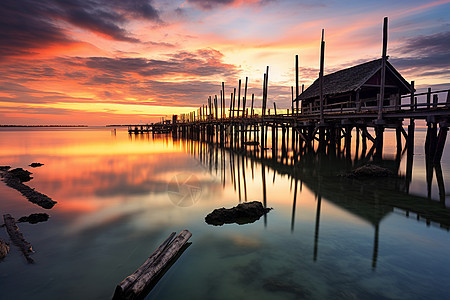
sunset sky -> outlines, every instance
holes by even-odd
[[[233,87],[238,87],[238,80],[249,76],[249,93],[255,93],[256,99],[260,101],[262,81],[266,66],[269,66],[269,108],[275,100],[278,107],[286,108],[290,107],[290,88],[294,83],[294,66],[296,53],[300,58],[300,83],[307,87],[318,75],[321,29],[325,28],[325,74],[381,56],[382,24],[384,16],[389,17],[389,31],[388,50],[389,60],[408,81],[415,80],[417,88],[450,89],[450,1],[397,0],[351,1],[211,0],[170,1],[166,0],[1,0],[0,8],[0,124],[77,124],[96,125],[156,122],[163,116],[188,112],[207,102],[208,96],[220,95],[220,83],[224,80],[228,99]]]

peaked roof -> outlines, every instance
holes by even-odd
[[[376,60],[371,61],[345,69],[323,76],[323,95],[331,95],[343,93],[351,91],[355,91],[359,88],[381,69],[382,60],[381,58]],[[319,79],[316,79],[312,85],[307,88],[304,92],[299,95],[297,99],[301,100],[319,97],[320,92],[319,89]],[[390,63],[386,61],[387,70],[390,70],[404,86],[408,91],[412,88],[410,85]]]

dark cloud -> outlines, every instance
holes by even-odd
[[[213,49],[201,49],[194,52],[181,51],[174,54],[166,55],[167,59],[123,58],[94,57],[86,58],[66,59],[67,64],[75,64],[79,66],[84,66],[102,73],[107,74],[110,78],[114,77],[122,80],[123,74],[130,73],[137,74],[144,77],[149,77],[167,75],[188,75],[205,77],[214,75],[231,76],[237,72],[237,67],[233,65],[223,63],[222,59],[223,57],[222,53]]]
[[[19,55],[32,53],[34,49],[40,48],[45,45],[54,44],[64,44],[72,42],[64,33],[53,21],[48,15],[51,10],[45,1],[41,3],[33,1],[28,1],[4,0],[0,2],[0,58],[13,55]]]
[[[38,49],[51,45],[61,45],[75,42],[61,26],[62,23],[69,23],[73,25],[119,41],[138,42],[123,26],[131,19],[144,19],[156,22],[161,22],[158,12],[153,6],[151,1],[145,0],[135,0],[129,1],[111,0],[3,0],[0,3],[0,57],[33,53]]]
[[[398,47],[392,50],[393,57],[390,61],[399,71],[412,76],[448,76],[450,73],[450,31],[428,35],[424,35],[406,39],[404,43]]]
[[[32,103],[71,102],[89,102],[93,99],[76,99],[64,94],[66,82],[71,89],[78,85],[80,91],[87,90],[96,94],[96,98],[114,103],[130,104],[125,98],[135,98],[140,100],[133,104],[141,104],[179,106],[197,106],[205,103],[208,96],[216,94],[220,95],[220,81],[226,81],[227,96],[232,91],[231,84],[237,85],[236,75],[240,70],[237,66],[224,63],[222,53],[213,49],[201,49],[193,52],[181,51],[163,56],[159,59],[133,58],[83,57],[62,57],[50,60],[25,60],[19,63],[4,63],[0,71],[0,88],[3,92],[13,96],[15,102]],[[45,84],[41,87],[32,82],[40,82],[46,80],[53,82],[61,82],[61,92],[47,92]],[[11,102],[13,98],[7,97],[1,101]],[[33,83],[33,89],[27,88],[28,83]],[[184,80],[166,80],[171,77]]]
[[[450,31],[442,32],[430,35],[424,35],[411,38],[407,39],[405,43],[398,48],[394,49],[394,51],[402,54],[411,56],[412,55],[424,56],[429,57],[429,56],[446,54],[446,55],[450,56]]]

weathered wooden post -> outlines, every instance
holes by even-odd
[[[396,144],[397,156],[400,157],[402,150],[402,143],[401,139],[402,133],[402,125],[401,123],[397,125],[396,130]]]
[[[438,96],[439,95],[435,94],[433,96],[433,108],[437,108],[438,104]]]
[[[388,18],[386,17],[384,18],[383,31],[383,44],[382,51],[381,72],[380,94],[378,101],[378,121],[382,120],[382,112],[384,99],[385,89],[385,73],[386,69],[387,51],[387,44],[388,32],[387,28],[388,24]]]
[[[254,104],[254,93],[252,93],[251,109],[251,115],[253,118],[254,114],[254,106],[253,108]]]
[[[222,106],[222,119],[225,119],[226,114],[225,113],[225,107],[226,109],[225,100],[225,91],[224,82],[222,82],[222,89],[221,96],[223,101]]]
[[[294,109],[294,95],[293,86],[291,86],[291,103],[292,115],[293,115],[295,114]]]
[[[243,103],[243,117],[246,117],[245,111],[246,109],[246,99],[247,91],[248,77],[246,77],[245,84],[244,92]]]
[[[239,79],[239,83],[238,96],[238,104],[237,113],[237,117],[239,117],[240,111],[240,100],[241,84],[241,79]]]
[[[322,29],[321,47],[320,60],[320,64],[319,81],[319,85],[320,105],[320,123],[324,123],[324,117],[323,113],[324,107],[323,85],[324,63],[324,52],[325,48],[324,35],[324,29]]]
[[[375,125],[376,139],[376,151],[374,157],[382,159],[383,144],[383,141],[384,127],[381,125],[377,125],[376,127]]]
[[[295,97],[296,101],[296,112],[298,115],[299,109],[299,98],[298,100],[299,92],[299,62],[298,55],[296,55],[296,64],[295,68],[296,84],[296,93]],[[294,107],[291,108],[294,109]]]
[[[437,143],[435,152],[433,162],[436,165],[440,164],[441,159],[443,152],[445,144],[448,131],[449,130],[448,125],[446,122],[444,122],[440,124],[440,128],[439,133],[437,139]]]

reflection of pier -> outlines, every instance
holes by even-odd
[[[298,190],[305,186],[315,193],[317,201],[313,259],[316,260],[318,256],[321,205],[323,198],[374,226],[374,234],[372,268],[376,267],[380,226],[381,221],[390,213],[402,211],[406,217],[414,216],[419,220],[425,221],[427,225],[434,223],[446,230],[450,230],[450,209],[445,207],[445,189],[441,171],[439,165],[435,167],[439,189],[442,193],[439,201],[430,200],[430,198],[409,194],[409,185],[411,181],[411,174],[399,175],[400,161],[403,151],[393,160],[377,159],[361,150],[354,153],[339,148],[332,150],[328,148],[326,153],[311,148],[307,151],[301,153],[293,165],[290,160],[280,160],[273,158],[262,158],[245,147],[240,149],[218,146],[214,144],[188,140],[183,140],[186,150],[199,159],[202,164],[208,167],[209,172],[220,176],[224,186],[229,177],[240,201],[247,199],[247,182],[246,175],[250,170],[253,178],[256,165],[261,167],[262,191],[263,202],[266,207],[271,205],[266,190],[267,180],[276,180],[275,174],[286,176],[290,179],[293,191],[292,215],[290,224],[291,232],[295,229],[295,215],[298,198]],[[386,178],[352,179],[339,175],[344,172],[362,164],[373,161],[391,170],[397,176]],[[271,170],[275,173],[273,178],[267,178],[267,170]],[[268,221],[266,215],[263,222],[267,226]],[[412,163],[408,161],[407,165],[411,167]]]

